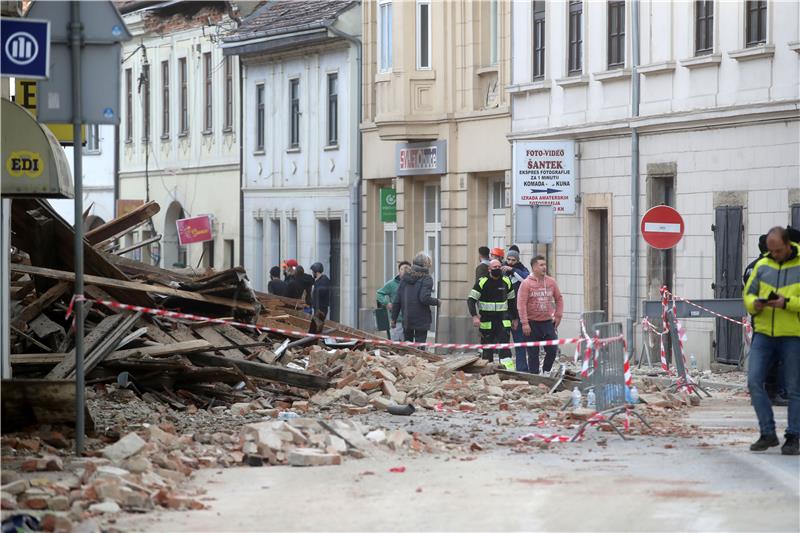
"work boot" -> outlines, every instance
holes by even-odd
[[[771,447],[778,446],[780,443],[778,438],[776,434],[766,435],[761,434],[758,440],[750,446],[750,451],[764,451]]]
[[[800,438],[796,435],[786,435],[786,440],[784,444],[781,449],[781,453],[784,455],[800,455]]]

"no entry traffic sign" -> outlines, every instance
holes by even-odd
[[[679,242],[683,235],[685,227],[684,222],[680,214],[672,207],[661,205],[652,208],[646,212],[641,221],[641,232],[646,242],[651,246],[658,249],[669,249],[675,246]]]

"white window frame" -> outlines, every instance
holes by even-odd
[[[441,233],[441,189],[439,183],[426,183],[423,190],[423,210],[424,232],[424,252],[433,258],[433,272],[431,272],[435,282],[440,279]],[[434,209],[433,215],[434,221],[428,223],[428,203],[427,199],[429,194],[435,194]],[[433,246],[431,246],[431,240],[433,240]]]
[[[508,207],[506,201],[505,181],[503,177],[489,179],[487,214],[487,240],[490,248],[497,247],[505,248],[506,237],[505,233],[506,229],[505,218],[505,213]],[[494,217],[501,210],[504,217],[504,221],[501,232],[494,226]],[[496,198],[496,186],[501,185],[499,195],[500,193],[501,207],[495,209],[494,204]],[[494,240],[496,234],[502,233],[500,243]]]
[[[397,260],[396,250],[397,236],[397,222],[387,222],[383,224],[384,239],[383,250],[384,267],[383,269],[384,279],[386,282],[395,277]]]
[[[416,66],[416,70],[432,70],[432,55],[431,51],[432,45],[431,40],[432,36],[431,27],[431,12],[432,6],[430,0],[417,0],[416,5],[416,16],[415,20],[416,34],[415,46]],[[423,31],[427,31],[427,57],[423,57],[421,48]],[[427,28],[422,29],[421,20],[421,14],[422,6],[426,6],[428,15],[427,20]],[[423,65],[423,59],[425,59],[427,64]]]
[[[377,16],[378,58],[378,68],[379,72],[391,72],[393,60],[392,51],[392,31],[393,5],[391,0],[380,0],[378,4]],[[388,15],[388,24],[386,24],[388,36],[384,34],[384,30],[383,9],[386,8]]]
[[[100,127],[96,124],[85,124],[86,132],[86,142],[82,152],[87,155],[101,155],[101,147]]]
[[[489,64],[493,66],[497,65],[499,61],[499,0],[490,0],[490,36],[489,34],[490,42],[490,51]]]
[[[299,240],[298,219],[295,217],[287,217],[287,257],[296,259],[299,255]]]

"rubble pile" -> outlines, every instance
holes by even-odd
[[[551,403],[551,398],[541,402],[540,398],[550,387],[533,385],[527,381],[515,380],[503,380],[496,374],[483,375],[474,372],[487,368],[487,364],[476,356],[464,356],[441,362],[432,362],[414,355],[400,355],[379,349],[371,351],[349,350],[326,350],[318,345],[309,349],[307,371],[331,377],[331,388],[315,393],[307,404],[322,410],[338,407],[346,410],[348,414],[361,414],[371,409],[386,410],[394,406],[409,404],[432,410],[453,409],[463,411],[485,411],[489,409],[535,409]]]

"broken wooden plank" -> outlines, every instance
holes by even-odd
[[[19,327],[29,322],[35,318],[70,290],[72,283],[61,281],[49,289],[41,295],[33,302],[24,308],[18,316],[13,321],[16,326]]]
[[[141,315],[141,311],[137,313],[126,315],[119,325],[115,328],[99,343],[95,347],[91,352],[87,352],[84,364],[85,373],[89,373],[98,364],[110,353],[120,346],[122,341],[133,325]],[[66,377],[70,379],[76,378],[74,370]]]
[[[240,349],[244,346],[252,344],[255,340],[240,330],[228,324],[224,324],[216,327],[215,329],[222,335],[234,344],[238,345]],[[246,355],[250,355],[250,350],[243,350]]]
[[[161,234],[157,234],[156,236],[140,241],[131,245],[127,247],[116,250],[113,253],[117,255],[121,255],[132,251],[152,243],[157,242],[161,240],[162,236]]]
[[[10,299],[20,301],[24,299],[30,293],[34,290],[35,286],[33,280],[28,281],[20,285],[15,285],[10,288]]]
[[[10,363],[13,365],[55,365],[64,360],[64,358],[68,356],[68,353],[29,353],[25,354],[10,354]]]
[[[217,297],[199,295],[192,292],[161,286],[155,286],[137,282],[120,280],[91,275],[85,275],[83,280],[87,283],[108,287],[133,291],[175,296],[186,299],[208,303],[255,312],[254,304]],[[11,270],[66,281],[74,281],[75,273],[46,268],[15,264],[11,266]]]
[[[111,361],[124,359],[132,356],[145,355],[152,357],[160,357],[178,354],[182,354],[213,349],[215,347],[209,342],[202,339],[196,339],[196,340],[180,342],[159,346],[151,346],[127,349],[114,351],[105,358],[105,361]]]
[[[31,255],[32,265],[67,271],[74,271],[73,245],[74,241],[74,229],[43,199],[27,199],[15,198],[12,202],[12,243],[30,254],[40,249],[48,251],[46,256],[35,258]],[[128,280],[126,276],[111,263],[102,257],[88,242],[84,242],[83,251],[85,273],[111,279]],[[145,293],[137,291],[131,291],[115,287],[108,290],[114,299],[135,305],[154,307],[154,301]],[[48,221],[52,231],[47,239],[36,237],[29,229],[37,220]]]
[[[217,331],[214,326],[208,325],[195,329],[195,332],[204,339],[216,345],[228,345],[232,347],[229,349],[220,350],[223,356],[238,359],[243,359],[245,354],[236,348],[235,344],[232,343]]]
[[[234,365],[247,375],[284,383],[302,388],[319,389],[329,388],[329,379],[303,371],[290,369],[284,367],[243,360],[227,358],[220,356],[195,353],[186,355],[195,365],[206,366],[223,366],[227,367]]]
[[[453,358],[447,359],[442,363],[438,366],[444,367],[452,371],[456,371],[472,364],[481,358],[479,355],[464,355]]]
[[[498,368],[495,371],[501,379],[508,379],[526,381],[532,385],[545,384],[549,389],[556,385],[558,379],[545,376],[522,372],[512,371]],[[558,390],[570,390],[578,381],[573,378],[564,377],[566,378],[559,384]]]
[[[98,343],[100,343],[110,332],[114,330],[125,317],[124,315],[112,315],[101,321],[84,339],[84,354],[90,353]],[[44,377],[49,380],[58,380],[65,379],[70,373],[74,371],[76,362],[76,354],[74,348],[58,365]]]
[[[155,201],[151,201],[142,205],[120,217],[115,218],[100,226],[92,230],[87,232],[85,238],[91,245],[96,245],[115,236],[125,234],[132,228],[149,219],[160,211],[160,205]]]

